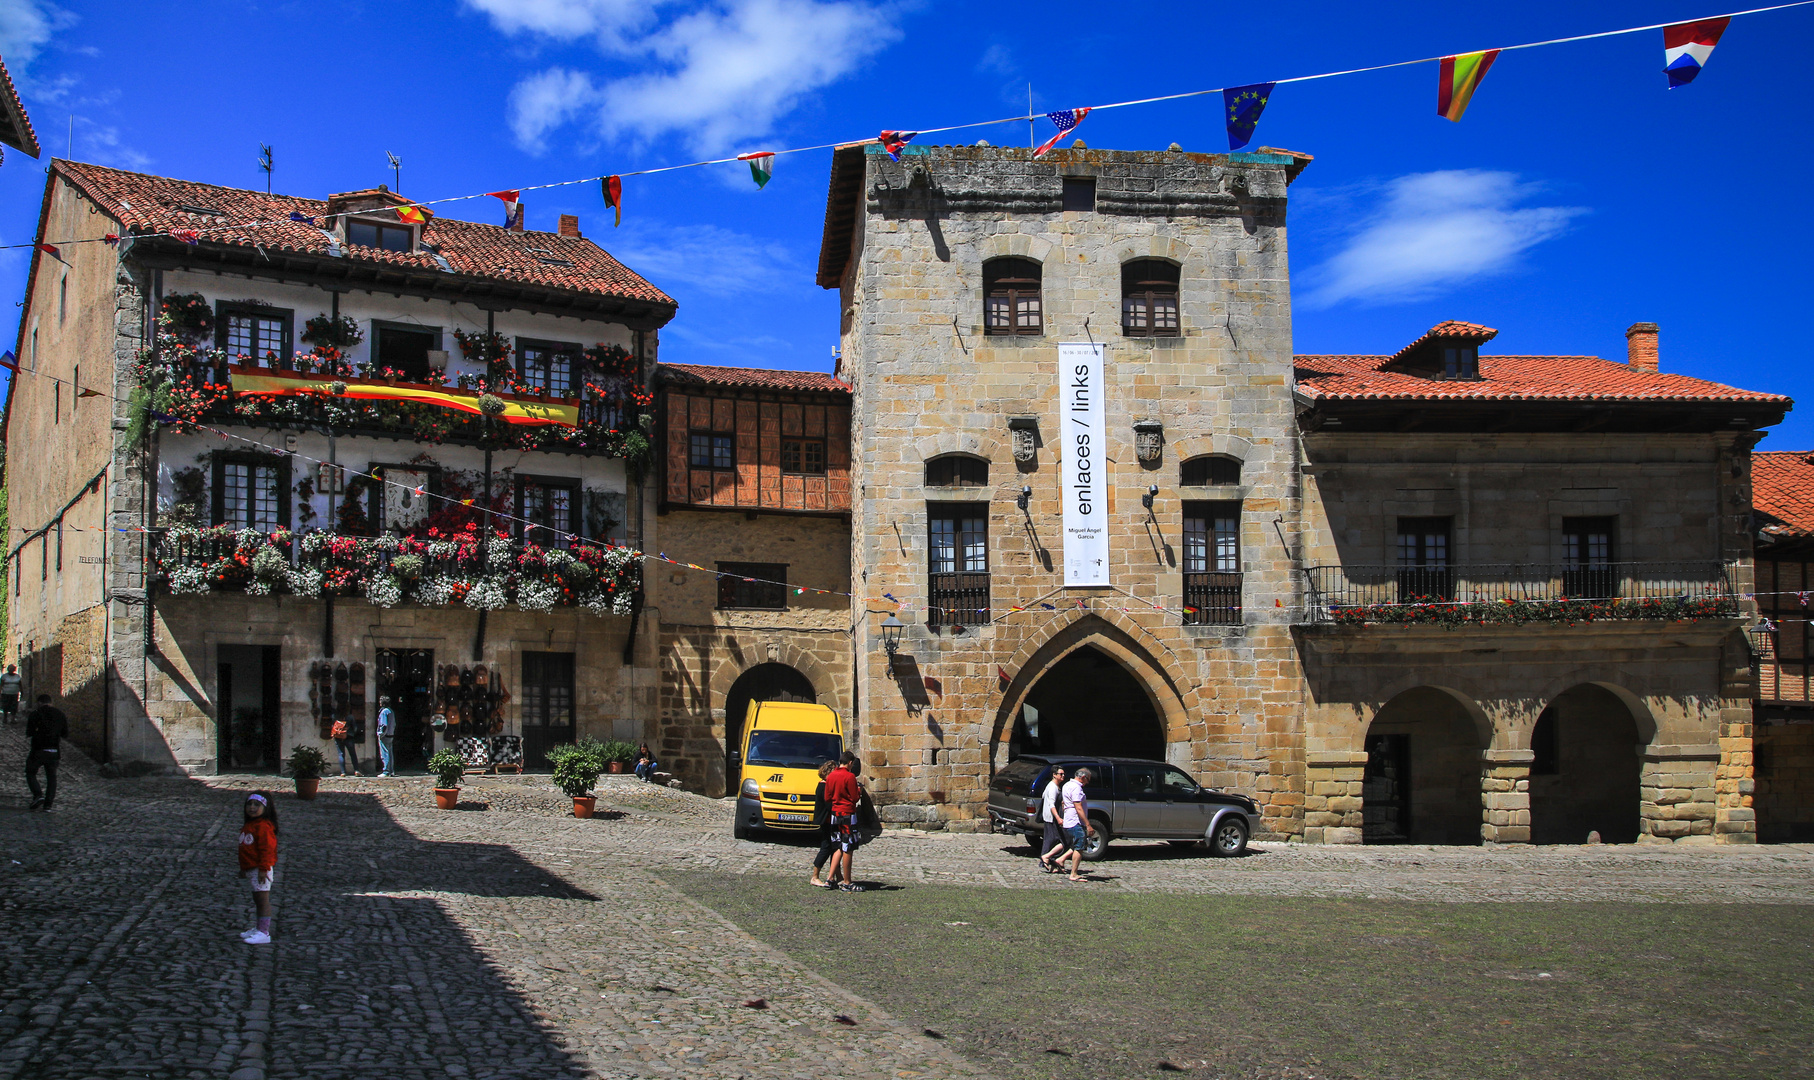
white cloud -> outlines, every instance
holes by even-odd
[[[685,284],[707,295],[724,297],[794,289],[811,279],[806,267],[782,244],[758,239],[713,225],[687,225],[674,227],[654,227],[650,231],[659,240],[609,245],[608,250],[621,262],[660,287]]]
[[[1424,299],[1466,281],[1511,270],[1525,251],[1562,233],[1587,208],[1563,206],[1518,207],[1542,191],[1539,185],[1522,182],[1513,173],[1481,170],[1454,170],[1407,175],[1385,185],[1377,207],[1351,236],[1343,250],[1304,275],[1307,290],[1300,300],[1307,308],[1325,308],[1344,302],[1380,304]]]
[[[598,136],[646,140],[677,131],[695,153],[718,153],[740,140],[763,136],[805,95],[849,74],[870,54],[901,36],[889,13],[856,0],[727,0],[693,10],[658,28],[645,30],[650,5],[635,7],[610,0],[539,0],[507,6],[505,0],[468,0],[507,32],[529,32],[564,40],[592,37],[607,56],[641,62],[645,71],[601,82],[566,68],[551,68],[521,82],[511,96],[511,124],[520,143],[534,149],[554,130],[584,116]]]
[[[0,53],[15,72],[28,66],[56,31],[73,24],[75,17],[52,4],[28,0],[0,0]]]

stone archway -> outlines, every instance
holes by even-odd
[[[731,756],[741,749],[743,725],[750,703],[764,701],[788,701],[817,702],[817,693],[812,682],[796,668],[779,662],[768,662],[758,664],[744,671],[731,686],[724,699],[726,776],[728,782],[735,782],[737,769],[731,764]]]
[[[1031,698],[1038,709],[1035,693],[1048,675],[1058,671],[1061,685],[1086,664],[1099,672],[1104,661],[1118,669],[1109,680],[1118,685],[1132,684],[1145,699],[1158,729],[1160,753],[1132,755],[1160,757],[1182,765],[1193,764],[1189,748],[1193,729],[1179,688],[1182,672],[1175,659],[1167,654],[1156,655],[1134,636],[1138,623],[1125,628],[1118,622],[1093,613],[1045,631],[1036,642],[1029,642],[1011,662],[1011,684],[1004,690],[991,733],[991,759],[994,769],[1004,765],[1015,748],[1015,737],[1023,721],[1023,707]],[[1066,662],[1079,652],[1087,654],[1072,664]],[[1142,736],[1148,749],[1154,745],[1150,736]]]
[[[1029,689],[1010,733],[1009,758],[1025,753],[1083,754],[1164,759],[1167,742],[1161,720],[1148,691],[1134,675],[1108,654],[1086,644],[1047,669]]]
[[[1639,837],[1642,763],[1638,752],[1650,737],[1621,694],[1610,687],[1590,683],[1574,686],[1552,699],[1532,727],[1530,783],[1531,842],[1538,844],[1583,844],[1594,831],[1607,843],[1634,843]]]
[[[1481,843],[1481,757],[1490,740],[1490,726],[1483,728],[1484,717],[1477,705],[1451,689],[1421,685],[1394,696],[1374,716],[1365,734],[1366,765],[1361,789],[1362,843],[1474,845]]]

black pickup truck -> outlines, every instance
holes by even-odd
[[[1101,860],[1112,838],[1162,839],[1183,847],[1206,841],[1217,856],[1235,856],[1244,853],[1249,837],[1261,826],[1257,804],[1250,798],[1200,786],[1183,770],[1164,762],[1136,758],[1047,755],[1024,755],[1002,768],[990,782],[989,809],[992,831],[1023,834],[1036,850],[1041,847],[1044,827],[1039,817],[1043,791],[1055,766],[1062,766],[1071,778],[1084,766],[1092,770],[1092,780],[1085,787],[1089,814],[1097,834],[1083,851],[1085,860]]]

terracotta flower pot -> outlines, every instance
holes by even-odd
[[[455,787],[451,788],[438,788],[434,789],[437,808],[445,810],[453,810],[457,808],[460,788]]]
[[[625,763],[618,761],[612,761],[607,764],[607,771],[612,774],[622,774],[625,770]]]
[[[596,805],[596,796],[578,796],[573,798],[573,813],[576,818],[584,819],[593,818]]]
[[[294,781],[297,797],[303,800],[312,800],[316,797],[320,784],[320,778],[299,778]]]

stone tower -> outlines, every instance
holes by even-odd
[[[872,144],[835,154],[818,282],[841,292],[841,377],[853,386],[852,569],[857,743],[887,821],[986,829],[986,787],[994,769],[1026,750],[1162,757],[1205,782],[1254,794],[1276,834],[1301,814],[1300,688],[1289,627],[1299,521],[1285,217],[1287,187],[1309,161],[1307,155],[1061,150],[1035,161],[1025,148],[909,147],[897,163]],[[892,615],[905,625],[892,652],[883,623]]]

